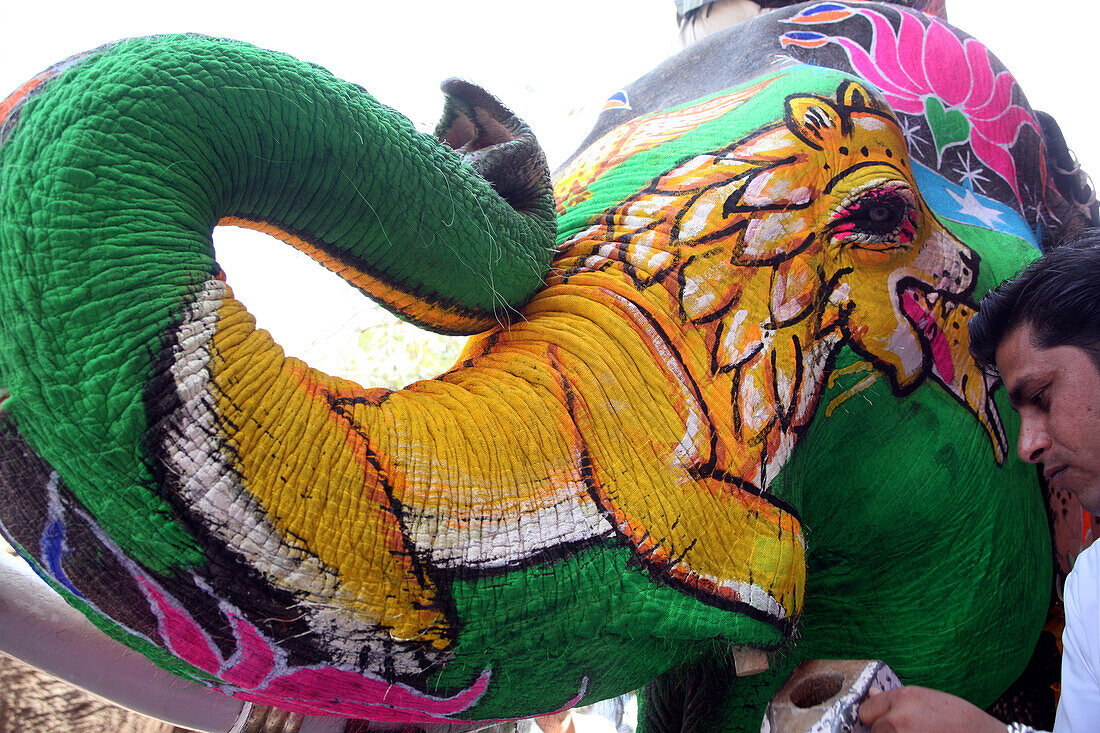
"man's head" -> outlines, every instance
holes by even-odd
[[[1100,369],[1100,230],[1090,230],[1080,238],[1052,250],[1013,277],[987,293],[979,303],[979,312],[969,321],[971,353],[983,369],[996,374],[996,350],[1015,329],[1025,324],[1031,326],[1038,347],[1075,346],[1088,352]]]
[[[981,301],[979,313],[970,321],[971,350],[984,369],[997,372],[1007,387],[1010,402],[1021,418],[1018,452],[1023,461],[1043,464],[1044,474],[1053,486],[1073,492],[1084,507],[1094,513],[1100,512],[1100,232],[1093,232],[1088,237],[1048,253],[1013,278],[992,291]]]

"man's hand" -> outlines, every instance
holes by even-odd
[[[962,733],[1005,733],[1006,725],[965,700],[943,692],[915,686],[909,686],[879,693],[873,693],[860,706],[859,714],[862,721],[874,733],[900,733],[934,731],[948,733],[955,731]]]

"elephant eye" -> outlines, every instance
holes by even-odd
[[[899,223],[902,212],[895,208],[881,204],[877,204],[866,208],[866,222],[873,227],[886,227],[885,231],[892,230]]]
[[[906,246],[914,237],[917,221],[917,210],[912,193],[906,186],[897,183],[861,192],[854,199],[844,204],[834,215],[830,225],[833,237],[842,243],[853,247],[883,251]]]

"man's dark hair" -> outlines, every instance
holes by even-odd
[[[996,374],[995,357],[997,348],[1015,329],[1026,324],[1031,326],[1035,345],[1041,348],[1069,345],[1085,349],[1100,370],[1100,229],[1089,229],[1073,241],[1055,247],[1016,275],[988,292],[979,303],[979,311],[969,322],[971,354],[985,372]]]

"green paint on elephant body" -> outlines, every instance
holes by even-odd
[[[0,330],[0,370],[12,392],[5,405],[30,445],[51,464],[128,555],[157,572],[205,564],[204,554],[157,485],[156,425],[148,424],[146,394],[165,340],[203,284],[217,273],[210,232],[224,215],[271,223],[322,247],[348,267],[369,271],[390,285],[428,301],[491,315],[521,303],[540,285],[551,251],[553,223],[517,213],[453,152],[353,86],[312,65],[243,44],[197,36],[127,40],[100,50],[54,78],[25,106],[0,152],[0,190],[6,191],[0,212],[0,263],[5,274],[0,292],[7,313]],[[519,266],[503,272],[496,264],[504,248]],[[421,203],[415,210],[396,201]]]
[[[964,113],[956,109],[946,109],[940,99],[934,96],[930,96],[925,99],[925,115],[939,156],[948,146],[968,141],[970,133],[970,125]]]
[[[479,719],[506,716],[514,710],[550,711],[566,705],[584,688],[589,702],[633,691],[670,668],[723,645],[722,638],[734,638],[766,649],[783,642],[783,635],[772,625],[708,605],[658,581],[633,564],[634,551],[612,542],[560,561],[480,579],[455,581],[452,590],[462,627],[451,663],[434,682],[443,689],[461,688],[487,668],[492,671],[492,683],[476,707],[463,713],[464,718]],[[538,627],[531,628],[530,618],[542,619]],[[522,625],[526,633],[518,636],[514,630]]]
[[[559,218],[558,239],[559,245],[592,223],[592,218],[638,193],[652,181],[688,159],[703,152],[720,150],[729,147],[769,123],[783,124],[776,117],[776,111],[784,108],[784,101],[788,96],[818,93],[827,98],[834,98],[837,87],[844,81],[857,78],[837,71],[809,66],[797,66],[772,76],[763,76],[741,85],[683,104],[681,108],[699,104],[771,79],[769,85],[723,116],[700,125],[682,136],[636,154],[605,172],[587,187],[589,198],[567,209]]]
[[[907,398],[894,398],[885,384],[877,383],[861,394],[877,406],[871,421],[863,410],[838,408],[831,417],[811,425],[814,454],[794,456],[780,483],[815,487],[803,493],[801,505],[807,535],[807,600],[797,652],[803,658],[835,657],[841,651],[853,658],[883,658],[909,683],[942,686],[985,707],[1022,673],[1046,616],[1049,597],[1035,590],[1051,588],[1049,533],[1034,468],[1011,459],[995,468],[987,435],[936,385],[926,384]],[[851,461],[829,447],[841,435],[875,443],[880,461]],[[910,435],[954,435],[953,461],[944,461],[945,452],[912,446]],[[1019,429],[1001,393],[997,400],[1011,442]],[[990,470],[958,485],[957,473],[984,463]],[[960,642],[968,650],[969,662],[945,665],[944,660],[958,658]],[[823,484],[829,474],[846,476],[843,486]],[[861,617],[875,620],[874,624],[851,623]]]
[[[733,683],[722,707],[720,731],[757,731],[766,704],[799,660],[820,658],[883,659],[909,684],[932,686],[958,694],[983,707],[990,705],[1025,669],[1045,619],[1052,582],[1050,535],[1036,471],[1011,454],[997,467],[988,435],[975,418],[939,385],[929,380],[905,397],[895,396],[884,376],[825,416],[823,408],[867,375],[859,372],[840,377],[823,395],[818,414],[804,438],[772,485],[773,492],[799,509],[807,542],[807,580],[805,609],[795,640],[766,674]],[[1039,255],[1033,247],[1015,238],[948,220],[945,224],[981,256],[975,298]],[[1011,446],[1015,445],[1019,422],[1002,389],[994,396]],[[914,447],[911,436],[952,436],[951,444]],[[847,347],[837,358],[837,369],[860,362],[861,358]],[[876,447],[852,461],[852,443]],[[967,473],[966,485],[959,485],[959,473]]]
[[[767,674],[734,681],[724,699],[715,730],[757,732],[764,708],[797,663],[804,659],[883,659],[909,684],[932,686],[958,694],[986,708],[1024,671],[1044,621],[1050,597],[1035,589],[1050,589],[1052,576],[1048,527],[1033,468],[1016,464],[994,469],[982,485],[955,486],[954,472],[968,461],[991,461],[987,438],[950,417],[951,405],[935,404],[938,388],[927,384],[900,401],[878,383],[860,394],[878,405],[898,401],[897,409],[879,412],[870,421],[864,411],[839,409],[830,419],[814,422],[806,441],[823,448],[812,456],[797,452],[776,482],[776,490],[800,494],[808,547],[806,605],[795,641],[776,658]],[[913,457],[904,435],[929,428],[963,438],[955,450],[957,463],[944,463],[939,449]],[[853,461],[829,449],[848,429],[877,444],[883,461]],[[887,491],[894,468],[914,461],[925,472],[920,481],[908,481],[903,496]],[[838,362],[839,367],[859,359],[849,351]],[[904,526],[929,527],[926,531],[898,532]],[[1011,438],[1018,429],[1011,418],[1005,424]],[[844,387],[838,385],[826,394],[826,401]],[[998,403],[1006,417],[1007,405],[1001,394]],[[844,475],[843,485],[829,478]]]

